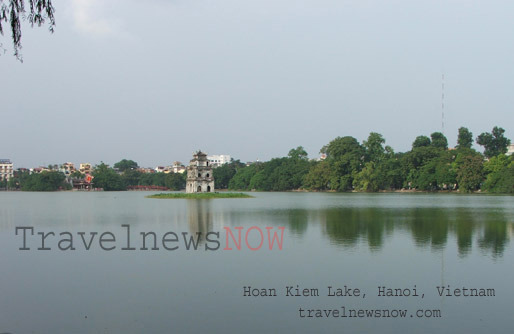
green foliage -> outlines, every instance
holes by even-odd
[[[322,191],[331,189],[331,182],[332,173],[331,168],[329,162],[325,160],[315,164],[311,167],[309,171],[306,175],[304,179],[304,188],[311,190],[315,190]]]
[[[479,189],[484,180],[483,163],[483,159],[481,155],[477,154],[467,154],[459,153],[457,156],[455,166],[456,164],[456,178],[459,188],[461,192],[469,192],[474,191]]]
[[[348,136],[343,137],[338,137],[333,140],[326,146],[322,149],[327,155],[327,159],[336,160],[342,160],[349,156],[356,158],[360,161],[361,157],[363,157],[365,153],[364,149],[358,142],[354,137]]]
[[[140,173],[139,179],[137,185],[146,186],[159,186],[164,187],[166,183],[166,176],[167,174],[161,172],[159,173]],[[124,172],[127,173],[128,171]]]
[[[514,193],[514,160],[512,157],[508,157],[503,154],[497,156],[492,158],[484,164],[484,169],[487,174],[486,181],[484,182],[483,189],[491,193]]]
[[[432,146],[422,146],[414,148],[404,156],[405,162],[408,166],[406,167],[409,169],[419,169],[433,159],[439,156],[440,150]]]
[[[405,153],[395,153],[391,147],[385,145],[385,139],[379,133],[371,132],[361,146],[353,136],[337,137],[322,148],[320,152],[328,154],[324,161],[309,161],[305,149],[299,146],[290,150],[287,156],[246,166],[238,160],[214,169],[215,188],[220,189],[256,190],[263,191],[285,191],[303,189],[318,191],[349,191],[353,190],[371,192],[408,188],[426,191],[453,190],[458,189],[462,192],[473,192],[481,189],[493,193],[514,193],[514,165],[513,158],[500,153],[490,157],[488,161],[484,162],[484,156],[470,148],[472,141],[472,133],[462,126],[459,130],[458,150],[447,150],[447,138],[440,132],[431,133],[431,138],[419,135],[414,142],[411,150]],[[94,187],[110,190],[125,190],[127,186],[160,186],[175,190],[185,189],[186,174],[143,173],[136,169],[138,163],[125,159],[114,165],[122,171],[121,175],[103,163],[95,167],[93,183]],[[47,190],[64,189],[69,186],[63,181],[46,178],[38,179],[25,173],[18,173],[7,183],[9,189],[38,189]],[[479,136],[481,143],[487,142],[486,150],[489,154],[499,147],[505,148],[510,141],[503,136],[504,129],[495,127],[492,133]],[[72,175],[81,176],[80,172]],[[5,187],[5,181],[0,187]]]
[[[65,176],[63,173],[56,171],[44,171],[44,172],[37,174],[26,175],[23,180],[23,182],[21,185],[21,190],[26,191],[53,191],[66,189],[70,189],[70,185],[67,183],[65,183]]]
[[[383,146],[385,140],[380,133],[371,132],[368,137],[363,143],[365,149],[366,155],[366,161],[373,161],[377,162],[383,159],[385,155],[385,150]]]
[[[458,129],[458,132],[457,149],[471,149],[473,141],[473,135],[466,127],[462,127]]]
[[[322,148],[322,151],[326,151],[328,161],[331,169],[330,186],[331,190],[344,191],[352,190],[352,185],[354,177],[362,169],[366,155],[366,151],[364,147],[360,145],[354,137],[347,136],[345,137],[338,137],[330,142],[326,147]]]
[[[213,169],[213,175],[215,182],[215,189],[228,189],[230,180],[232,179],[239,169],[243,168],[245,165],[238,160],[233,160],[229,163],[225,164]]]
[[[294,160],[307,160],[308,156],[307,152],[306,152],[302,146],[299,146],[295,149],[291,149],[288,154],[288,157]]]
[[[454,189],[454,185],[457,183],[456,178],[456,171],[454,165],[454,161],[456,158],[454,152],[445,150],[446,151],[441,151],[434,157],[426,161],[419,169],[414,180],[414,186],[418,189],[428,191]]]
[[[122,175],[122,179],[126,187],[127,186],[148,185],[153,185],[153,183],[151,179],[150,184],[141,184],[140,180],[143,174],[140,171],[132,169],[128,169],[124,171]]]
[[[507,139],[504,135],[505,129],[495,126],[491,133],[484,132],[477,137],[476,142],[480,145],[484,147],[484,155],[489,158],[496,156],[500,154],[505,154],[510,143],[510,139]]]
[[[507,156],[504,154],[500,154],[500,155],[490,158],[488,162],[487,160],[484,164],[484,171],[488,174],[492,174],[500,172],[502,170],[507,167],[512,162],[512,158]]]
[[[21,38],[22,34],[21,29],[21,21],[27,18],[32,27],[33,25],[42,26],[48,19],[49,25],[49,29],[52,33],[54,31],[55,21],[54,14],[55,10],[51,0],[27,0],[29,10],[28,14],[26,10],[25,0],[4,0],[0,0],[0,34],[4,35],[3,24],[4,21],[10,27],[14,50],[14,55],[21,61],[21,56],[20,51],[21,47]]]
[[[9,179],[8,183],[7,181],[7,186],[9,190],[20,190],[23,184],[27,181],[31,174],[27,171],[21,172],[16,171],[13,177]]]
[[[121,172],[132,169],[137,169],[138,167],[138,165],[136,161],[124,159],[114,164],[114,169],[116,169]]]
[[[444,149],[444,150],[448,149],[448,142],[446,137],[440,132],[435,132],[431,134],[431,144],[432,146],[440,149]]]
[[[238,169],[235,174],[233,178],[229,181],[229,185],[228,189],[241,190],[252,190],[250,187],[250,182],[252,178],[261,168],[262,164],[258,163],[246,167]]]
[[[430,138],[429,138],[426,136],[418,136],[412,144],[412,149],[423,147],[430,146],[431,142]]]
[[[380,188],[380,176],[377,172],[377,167],[375,162],[367,162],[362,170],[358,173],[356,175],[355,179],[353,180],[353,184],[356,190],[364,191],[369,192],[377,192]]]
[[[77,170],[78,171],[75,171],[70,175],[72,178],[83,179],[85,175],[81,173],[81,172]]]
[[[185,173],[167,173],[169,174],[165,174],[165,185],[168,189],[177,191],[180,190],[185,189],[186,183],[186,178],[187,174]]]
[[[250,166],[237,169],[235,174],[228,184],[229,189],[253,190],[266,191],[282,191],[300,189],[303,185],[304,176],[308,173],[312,163],[307,160],[307,154],[301,146],[289,151],[289,157],[276,158],[264,163],[254,164]]]
[[[102,162],[100,165],[95,166],[95,169],[93,173],[94,178],[93,181],[93,186],[96,188],[102,188],[106,191],[113,191],[126,190],[126,185],[121,175],[120,175],[106,164]]]

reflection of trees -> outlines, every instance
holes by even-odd
[[[446,246],[450,233],[454,234],[460,255],[465,256],[471,252],[474,235],[481,235],[476,241],[481,249],[490,250],[494,256],[502,255],[508,240],[507,222],[503,213],[495,211],[494,213],[478,214],[471,209],[420,208],[412,209],[359,208],[331,208],[317,212],[321,222],[324,221],[324,232],[334,243],[347,247],[352,247],[364,240],[372,250],[381,249],[385,236],[390,233],[393,229],[410,231],[415,243],[419,247],[430,247],[434,250],[440,250]]]
[[[385,215],[386,210],[375,208],[341,208],[339,209],[329,209],[324,212],[325,218],[325,231],[329,237],[337,243],[346,246],[353,246],[361,239],[365,239],[372,250],[376,250],[382,247],[385,232],[393,229],[394,216],[390,213]]]
[[[292,210],[287,210],[287,214],[289,230],[293,233],[300,236],[306,232],[308,224],[308,216],[309,212],[304,209],[290,209]]]
[[[232,212],[229,221],[241,224],[250,219],[256,221],[265,221],[269,224],[281,226],[286,226],[286,231],[294,237],[301,237],[305,235],[310,224],[321,224],[323,232],[333,244],[349,247],[364,243],[373,251],[380,250],[383,246],[386,237],[391,235],[395,232],[411,236],[416,246],[422,248],[429,248],[435,251],[444,249],[449,242],[449,238],[454,237],[460,256],[467,256],[472,250],[473,242],[482,250],[491,251],[494,256],[502,256],[509,238],[508,228],[509,224],[505,215],[502,211],[483,209],[477,210],[473,208],[443,208],[439,207],[411,208],[341,207],[332,207],[318,210],[296,208],[292,209],[281,209],[238,212]],[[199,231],[206,233],[212,230],[212,218],[209,201],[193,201],[189,207],[189,221],[191,232]]]
[[[483,234],[478,241],[479,247],[484,250],[491,250],[493,257],[502,256],[506,244],[508,240],[507,224],[503,215],[496,213],[492,213],[486,216],[489,221],[484,227]]]
[[[469,254],[471,250],[473,234],[473,225],[474,223],[473,216],[469,210],[460,209],[456,211],[457,219],[455,223],[455,231],[457,239],[457,243],[459,255],[463,256]]]
[[[212,231],[213,227],[212,221],[211,202],[210,200],[199,200],[191,199],[187,201],[188,217],[189,228],[191,235],[196,236],[197,231],[202,234],[200,240],[204,242],[205,237],[208,232]]]
[[[415,241],[418,246],[425,246],[429,244],[436,249],[444,248],[447,241],[448,229],[448,216],[446,211],[440,208],[427,208],[419,209],[420,208],[412,210],[411,217],[410,227]]]

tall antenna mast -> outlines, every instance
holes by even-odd
[[[444,129],[445,131],[444,124],[444,72],[442,75],[442,93],[441,97],[442,99],[441,103],[441,107],[442,127],[442,132],[444,135]]]

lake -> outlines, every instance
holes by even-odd
[[[182,333],[186,332],[299,333],[324,332],[369,333],[456,333],[503,333],[512,331],[514,267],[514,196],[399,193],[370,194],[304,193],[251,193],[256,198],[199,200],[144,198],[151,192],[66,192],[46,193],[0,192],[0,333]],[[186,242],[199,233],[201,237],[196,249]],[[271,251],[267,232],[278,233]],[[242,232],[241,250],[237,249],[238,230]],[[284,228],[282,244],[279,249],[280,226]]]

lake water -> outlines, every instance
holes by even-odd
[[[514,314],[514,253],[512,242],[514,235],[514,196],[433,194],[254,193],[251,199],[181,200],[147,199],[148,192],[67,192],[45,193],[0,192],[0,333],[174,333],[197,332],[224,333],[302,332],[389,333],[512,333]],[[440,296],[436,287],[449,287],[454,294],[454,289],[494,289],[494,296]],[[197,250],[186,249],[182,236],[219,232],[210,236],[220,244],[202,239]],[[278,232],[284,227],[282,250],[276,244],[270,251],[266,227]],[[379,287],[402,289],[418,296],[379,297]],[[242,227],[241,251],[229,238],[230,250],[225,250],[227,239],[225,226],[230,228],[237,240],[236,227]],[[244,287],[255,289],[275,289],[277,296],[265,297],[244,296]],[[350,310],[378,310],[384,317],[348,317]],[[162,238],[169,231],[175,232],[180,241],[167,243],[178,250],[163,249]],[[142,250],[142,232],[155,232],[158,250],[152,250],[153,238],[147,238],[147,250]],[[101,249],[98,237],[110,231],[117,241],[103,243],[104,247],[117,247],[110,251]],[[287,296],[287,287],[298,288],[320,296]],[[328,286],[349,290],[352,296],[328,296]],[[59,250],[66,247],[64,231],[72,234],[74,250]],[[55,232],[44,240],[47,250],[41,250],[41,237],[38,233]],[[92,232],[98,232],[87,251],[83,240],[88,244]],[[128,228],[133,250],[126,250]],[[261,240],[259,229],[263,232],[263,246],[254,252]],[[15,231],[17,227],[33,227],[33,237],[28,229]],[[405,318],[391,310],[407,310]],[[27,233],[25,247],[30,250],[23,250],[23,230]],[[248,245],[243,241],[247,231],[249,236]],[[204,250],[219,245],[217,251]]]

